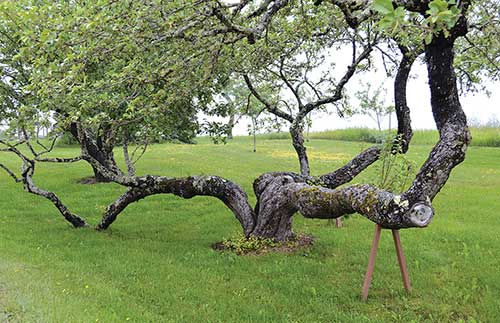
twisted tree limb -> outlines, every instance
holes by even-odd
[[[22,161],[21,174],[19,177],[5,165],[0,163],[0,167],[6,171],[15,181],[22,183],[25,191],[45,198],[52,202],[55,207],[57,208],[60,213],[72,226],[76,228],[88,226],[84,219],[71,212],[57,195],[53,192],[39,188],[34,182],[33,178],[35,170],[36,159],[30,159],[18,149],[19,143],[13,144],[0,140],[0,144],[4,146],[0,151],[13,153]],[[22,143],[26,144],[33,153],[38,157],[42,154],[35,152],[25,139]]]
[[[435,215],[431,202],[446,182],[453,168],[464,160],[470,137],[465,117],[459,101],[455,74],[453,70],[453,47],[456,37],[466,34],[466,22],[463,15],[447,39],[443,34],[435,35],[431,43],[425,47],[433,115],[441,137],[408,190],[399,196],[371,185],[339,186],[348,182],[377,159],[379,154],[376,148],[367,149],[337,171],[321,176],[320,181],[325,187],[313,184],[315,179],[308,174],[278,173],[262,174],[253,185],[258,201],[254,211],[249,205],[247,195],[238,185],[216,176],[193,176],[185,178],[171,178],[160,176],[134,176],[126,174],[113,164],[99,161],[88,148],[98,144],[93,137],[84,130],[78,130],[78,139],[90,141],[90,145],[82,145],[82,158],[88,161],[108,179],[129,188],[126,192],[108,207],[98,229],[105,229],[116,219],[118,214],[131,203],[154,194],[172,194],[185,198],[191,198],[198,195],[217,197],[230,208],[240,222],[246,236],[253,235],[281,240],[293,237],[292,218],[297,211],[307,218],[336,218],[356,212],[383,227],[394,229],[427,226]],[[67,220],[76,226],[84,225],[84,221],[69,212],[53,193],[36,188],[32,180],[34,165],[26,158],[22,177],[26,190],[45,197],[52,201]],[[409,119],[406,102],[401,100],[399,104],[401,108],[398,118]],[[412,137],[408,119],[401,122],[401,134]],[[405,62],[403,57],[401,78],[407,80],[410,62]],[[407,6],[422,11],[422,1],[410,1]],[[267,13],[278,3],[286,4],[286,1],[271,1]],[[308,111],[305,104],[298,114]]]
[[[410,110],[407,103],[407,84],[411,70],[413,64],[420,53],[411,52],[408,48],[400,44],[399,47],[402,57],[401,61],[398,67],[397,73],[394,80],[394,95],[395,111],[397,116],[398,126],[398,138],[394,145],[398,146],[402,153],[406,153],[409,147],[409,144],[413,135],[411,124]]]
[[[248,198],[245,192],[237,185],[232,182],[216,176],[193,176],[185,178],[170,178],[158,176],[147,176],[147,179],[141,187],[132,187],[108,207],[104,216],[97,227],[100,230],[108,228],[114,221],[120,212],[126,208],[131,203],[136,202],[148,196],[159,194],[173,194],[186,199],[189,199],[195,196],[211,196],[219,199],[233,212],[240,223],[246,236],[250,235],[254,227],[254,214],[253,210],[248,202]]]

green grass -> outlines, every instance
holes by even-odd
[[[307,220],[298,216],[293,220],[296,230],[314,235],[318,239],[312,248],[292,254],[268,254],[261,256],[239,256],[211,251],[210,244],[232,236],[241,231],[237,221],[222,203],[214,199],[201,197],[185,200],[172,196],[155,196],[130,206],[107,232],[70,228],[47,201],[24,192],[4,174],[0,174],[0,322],[106,322],[449,322],[496,322],[500,313],[500,243],[498,207],[500,187],[500,149],[471,147],[466,161],[454,171],[448,183],[435,200],[436,217],[428,228],[405,230],[401,233],[413,288],[411,295],[404,293],[390,232],[383,232],[369,300],[365,303],[360,300],[360,292],[373,232],[373,223],[357,215],[344,221],[345,227],[339,230],[320,220]],[[258,140],[258,152],[253,154],[251,138],[238,138],[226,145],[215,146],[202,137],[197,145],[154,145],[140,164],[137,172],[179,176],[198,174],[217,174],[240,183],[254,201],[251,189],[252,181],[264,171],[296,170],[298,166],[290,142],[283,140]],[[71,208],[95,225],[104,207],[124,190],[115,184],[85,186],[74,184],[77,180],[90,174],[91,168],[83,162],[71,165],[40,165],[35,179],[40,186],[56,191]],[[336,168],[369,144],[313,139],[308,143],[313,174],[321,174]],[[408,154],[420,164],[426,158],[431,146],[414,145]],[[78,148],[58,148],[58,155],[70,156],[78,153]],[[373,174],[371,169],[356,181],[367,181]]]
[[[379,141],[388,135],[388,131],[383,131],[382,134],[376,129],[364,128],[347,128],[345,129],[329,130],[317,132],[311,132],[309,136],[312,139],[319,139],[344,141],[363,142],[374,143]],[[471,129],[472,139],[471,146],[500,147],[500,128],[488,127],[473,127]],[[411,144],[414,145],[433,145],[438,141],[439,137],[437,130],[414,130],[414,135]],[[263,139],[289,139],[290,135],[286,132],[282,132],[280,133],[274,133],[259,135]]]

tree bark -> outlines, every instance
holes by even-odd
[[[409,208],[408,201],[402,200],[399,196],[367,184],[361,185],[355,185],[333,190],[327,188],[311,186],[304,183],[285,182],[279,190],[272,193],[273,199],[280,199],[281,205],[270,200],[268,204],[261,201],[260,211],[264,209],[266,213],[280,214],[280,222],[285,223],[289,222],[292,215],[298,210],[305,218],[317,218],[326,219],[337,218],[347,214],[358,213],[385,228],[396,228],[423,227],[429,224],[433,214],[432,206],[425,202],[416,203]],[[256,229],[259,228],[260,218],[263,214],[259,213]]]
[[[427,67],[431,92],[431,103],[433,115],[440,135],[439,141],[432,151],[429,157],[420,170],[410,188],[405,194],[411,201],[426,199],[432,200],[444,185],[448,179],[453,168],[464,160],[467,147],[471,140],[471,136],[468,128],[465,114],[462,109],[459,99],[456,77],[453,67],[454,54],[453,50],[454,38],[446,38],[441,34],[439,37],[434,37],[432,41],[425,49]],[[459,23],[455,28],[461,28]]]
[[[233,129],[235,125],[235,114],[233,113],[232,112],[229,116],[229,120],[227,126],[227,139],[232,140],[233,138]]]
[[[310,170],[308,158],[306,150],[307,150],[304,144],[303,127],[303,121],[300,119],[295,119],[290,128],[290,132],[293,146],[297,154],[299,162],[301,175],[306,176],[310,176]]]
[[[142,179],[138,187],[132,187],[118,198],[115,202],[108,206],[105,214],[97,228],[101,230],[106,229],[114,222],[119,213],[125,209],[131,203],[136,202],[148,196],[159,194],[173,194],[186,199],[189,199],[195,196],[210,196],[215,197],[222,201],[234,214],[239,221],[243,229],[245,235],[249,236],[254,227],[254,212],[249,203],[246,193],[237,185],[225,179],[215,176],[195,176],[184,178],[172,178],[157,176],[148,176]]]
[[[398,70],[394,82],[394,92],[395,108],[398,124],[398,137],[395,143],[403,154],[407,152],[413,134],[411,126],[411,121],[410,110],[407,103],[407,83],[411,70],[413,64],[418,54],[413,53],[403,46],[399,46],[402,55],[402,59],[398,67]]]
[[[85,132],[86,136],[79,137],[77,128],[81,126],[76,123],[72,123],[70,126],[70,132],[79,143],[81,147],[85,149],[93,159],[103,166],[109,169],[113,169],[115,172],[123,174],[116,164],[113,151],[113,145],[110,141],[109,134],[110,136],[109,129],[105,129],[94,137],[96,137],[95,139],[91,138],[90,132]],[[93,170],[94,175],[96,182],[110,182],[109,178],[102,173],[99,168],[92,164],[90,164]]]
[[[287,173],[267,173],[260,176],[254,183],[254,191],[258,201],[254,210],[250,208],[246,195],[238,186],[226,180],[216,177],[191,177],[184,179],[170,179],[159,177],[148,177],[120,179],[117,175],[110,173],[121,183],[132,188],[108,208],[108,213],[100,225],[103,229],[109,226],[120,211],[130,203],[146,196],[161,193],[169,193],[188,198],[198,195],[214,196],[224,201],[240,221],[246,236],[251,235],[279,240],[287,239],[294,236],[292,229],[292,217],[297,212],[308,218],[331,219],[356,212],[384,228],[395,229],[428,226],[434,215],[432,200],[444,185],[454,167],[463,161],[470,138],[465,115],[460,104],[453,65],[453,47],[455,38],[466,33],[463,16],[449,38],[439,35],[435,36],[430,44],[425,47],[425,51],[433,115],[440,134],[440,139],[433,149],[408,190],[400,195],[395,194],[367,184],[338,187],[350,181],[379,157],[380,151],[376,146],[364,151],[337,171],[315,178],[310,176],[303,140],[301,123],[294,121],[290,129],[296,150],[301,161],[301,174]],[[398,119],[398,132],[407,138],[411,139],[411,129],[409,121],[409,110],[406,103],[406,86],[404,82],[395,86],[399,108]],[[404,57],[397,77],[406,80],[412,63]]]

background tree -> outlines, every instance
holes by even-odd
[[[455,64],[461,92],[487,92],[492,90],[491,83],[500,81],[500,32],[499,28],[500,18],[500,2],[492,0],[484,0],[471,8],[471,13],[469,17],[468,32],[466,36],[457,40],[457,46]]]
[[[198,128],[195,118],[200,106],[204,106],[211,94],[206,84],[211,84],[207,76],[199,78],[199,84],[193,77],[193,68],[185,68],[196,62],[183,56],[190,49],[179,47],[179,42],[153,44],[147,39],[155,30],[144,22],[163,23],[163,17],[156,4],[125,2],[107,4],[62,2],[58,3],[44,3],[26,10],[21,3],[7,2],[4,7],[10,14],[11,19],[24,25],[19,37],[24,40],[18,56],[30,65],[31,70],[30,83],[24,87],[29,93],[35,93],[42,103],[36,108],[41,112],[54,116],[60,131],[68,130],[94,159],[117,174],[121,173],[114,156],[114,147],[123,143],[142,145],[160,139],[177,139],[190,142]],[[92,165],[97,181],[109,180]],[[202,75],[209,75],[205,64],[197,70]],[[78,136],[78,128],[85,129],[86,136]]]
[[[269,113],[273,114],[289,123],[293,146],[298,156],[301,175],[310,176],[310,167],[304,142],[304,129],[307,117],[311,112],[320,110],[336,104],[338,114],[342,115],[347,112],[340,108],[346,85],[355,73],[366,68],[363,64],[368,60],[373,47],[378,38],[370,32],[370,22],[360,27],[358,32],[350,28],[341,18],[341,12],[325,7],[317,7],[311,4],[302,4],[296,8],[292,8],[281,15],[276,16],[272,26],[267,29],[265,38],[256,42],[243,51],[241,62],[245,82],[255,98],[257,98]],[[340,68],[339,77],[334,72],[335,62],[327,61],[326,56],[331,48],[338,50],[347,48],[351,48],[352,56],[349,66]],[[275,93],[273,99],[259,91],[257,87],[266,87]],[[335,22],[325,26],[323,17],[330,17]]]
[[[391,121],[390,117],[395,109],[393,105],[388,105],[385,98],[386,92],[382,85],[377,87],[373,89],[370,83],[362,84],[361,82],[362,89],[356,92],[356,96],[359,101],[359,107],[357,113],[368,116],[377,124],[377,128],[380,135],[382,132],[382,124],[385,118],[389,116],[389,130],[391,127]]]

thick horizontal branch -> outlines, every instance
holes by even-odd
[[[219,199],[233,212],[243,227],[245,235],[249,235],[252,231],[254,227],[254,212],[249,203],[247,195],[239,186],[228,180],[215,176],[193,176],[185,178],[171,178],[156,176],[147,176],[146,180],[141,187],[133,187],[119,197],[115,202],[108,206],[106,213],[98,226],[98,229],[105,229],[114,222],[119,213],[123,210],[131,203],[136,202],[148,196],[159,194],[173,194],[184,198],[189,199],[195,196],[211,196]]]
[[[256,207],[256,225],[252,235],[283,240],[293,237],[291,226],[293,216],[297,211],[307,218],[331,219],[354,213],[358,213],[385,228],[397,229],[415,227],[424,227],[429,224],[433,216],[433,210],[429,200],[422,200],[411,203],[402,197],[369,185],[355,185],[334,189],[311,185],[305,182],[303,177],[293,174],[268,173],[261,176],[254,184],[254,189],[258,198],[258,203]]]
[[[385,228],[395,229],[415,227],[424,227],[428,225],[432,219],[433,215],[433,211],[432,207],[428,201],[419,201],[410,205],[409,201],[391,193],[366,184],[362,185],[355,185],[333,190],[321,187],[313,187],[303,184],[295,184],[290,189],[292,198],[292,202],[303,216],[309,218],[337,218],[347,214],[358,213]]]

